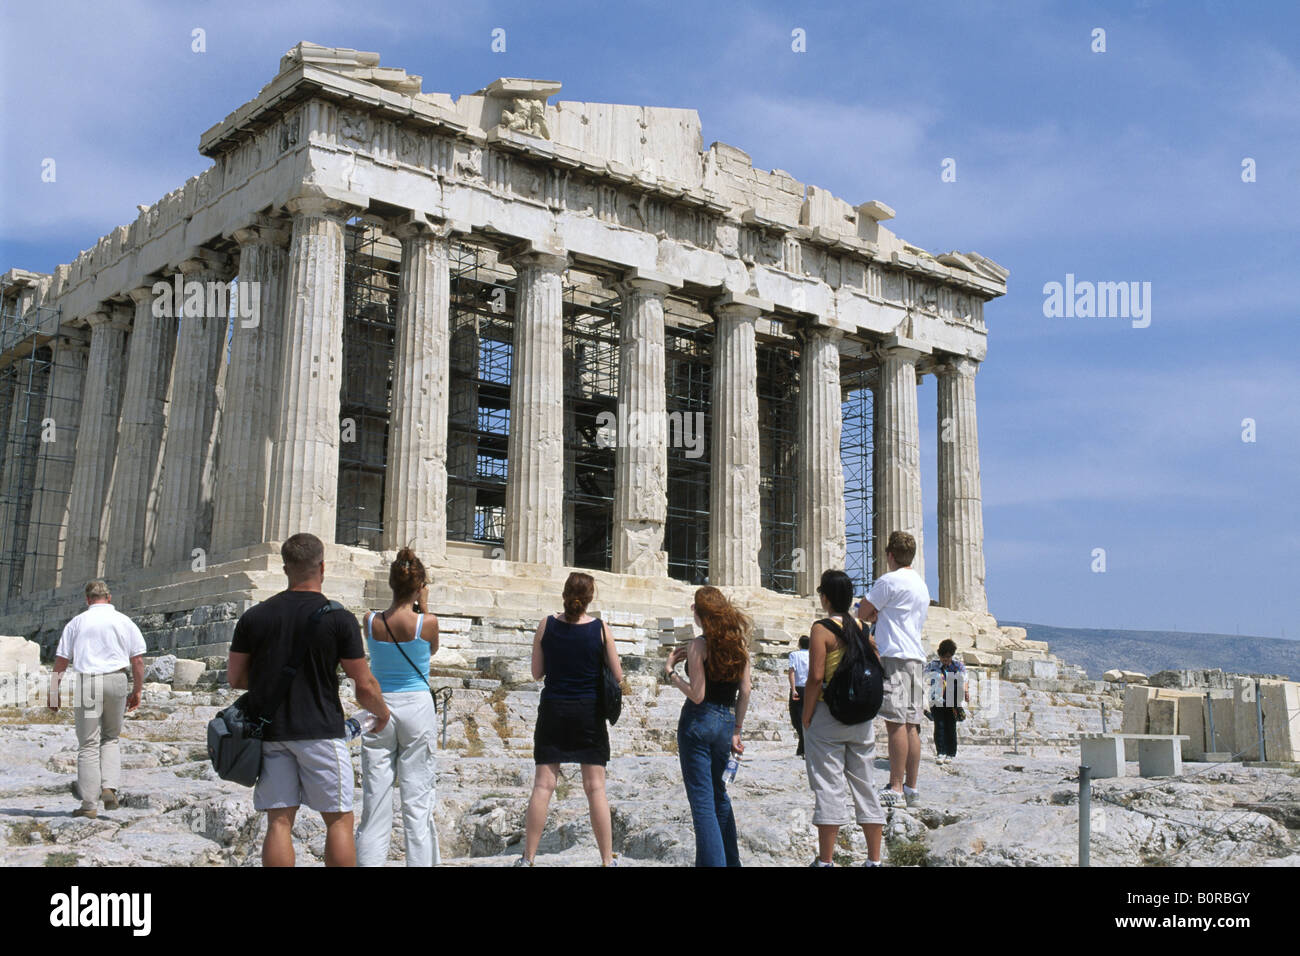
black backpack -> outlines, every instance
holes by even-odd
[[[880,709],[884,694],[883,666],[878,656],[860,627],[852,626],[847,630],[829,617],[818,622],[844,641],[843,655],[830,681],[823,688],[824,701],[833,717],[841,723],[848,725],[860,724],[873,719]]]

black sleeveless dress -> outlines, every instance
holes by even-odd
[[[599,708],[598,689],[601,678],[601,657],[604,653],[603,626],[599,618],[585,624],[572,624],[553,616],[548,618],[541,644],[545,667],[545,683],[540,698],[534,738],[534,758],[536,764],[607,764],[610,754],[608,728]]]

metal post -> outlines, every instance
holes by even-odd
[[[1106,733],[1108,729],[1106,715],[1106,704],[1104,700],[1100,701],[1101,713],[1102,732]]]
[[[1211,693],[1207,691],[1205,697],[1208,718],[1209,740],[1207,749],[1213,752],[1218,752],[1217,738],[1214,726],[1212,698]]]
[[[1079,768],[1079,800],[1078,865],[1082,867],[1090,867],[1090,767],[1082,765]]]
[[[1013,712],[1013,754],[1019,754],[1018,747],[1018,713]]]
[[[451,688],[441,688],[439,694],[442,706],[441,748],[445,750],[447,743],[447,730],[448,714],[452,693]]]
[[[1258,760],[1262,762],[1266,759],[1265,754],[1264,726],[1263,724],[1261,682],[1256,678],[1255,686],[1257,710],[1258,746]]]

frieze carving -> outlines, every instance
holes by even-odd
[[[339,135],[342,143],[358,148],[367,149],[371,148],[371,129],[369,117],[363,113],[344,110],[339,112]]]
[[[550,136],[545,117],[545,108],[544,101],[517,97],[513,99],[513,110],[503,110],[501,116],[501,125],[508,129],[549,140]]]
[[[282,153],[289,150],[299,142],[300,118],[298,114],[286,119],[280,124],[279,133],[279,149]]]
[[[483,154],[481,148],[475,145],[471,145],[463,156],[459,156],[455,162],[454,170],[457,177],[469,179],[482,179]]]

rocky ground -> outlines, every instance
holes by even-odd
[[[251,808],[251,790],[217,780],[206,759],[204,729],[207,719],[234,696],[229,690],[180,691],[164,684],[149,684],[141,708],[128,717],[123,743],[123,807],[92,820],[73,819],[69,782],[75,777],[75,738],[68,710],[54,716],[38,706],[0,709],[0,858],[7,865],[256,865],[264,822]],[[1038,744],[1012,755],[1004,742],[965,747],[953,766],[937,767],[928,744],[919,806],[892,811],[887,829],[886,861],[894,865],[1074,865],[1077,852],[1077,751]],[[1092,861],[1098,865],[1300,865],[1300,777],[1295,770],[1251,768],[1238,764],[1188,764],[1182,779],[1097,781],[1093,784]],[[440,765],[437,818],[444,861],[454,865],[509,865],[519,854],[532,771],[527,720],[534,691],[500,686],[462,689]],[[616,755],[608,770],[616,849],[625,865],[684,865],[693,861],[691,826],[670,731],[680,701],[644,682],[614,734]],[[733,789],[743,860],[747,865],[806,865],[813,855],[812,801],[782,713],[778,674],[760,680],[747,758]],[[576,767],[562,779],[539,856],[541,865],[589,865],[598,862]],[[304,811],[296,827],[300,864],[319,863],[324,846],[320,817]],[[866,857],[861,832],[843,832],[837,861],[857,864]],[[400,821],[393,840],[392,860],[401,859]]]

